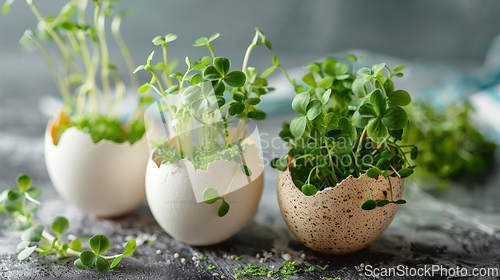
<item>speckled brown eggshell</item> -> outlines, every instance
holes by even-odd
[[[278,181],[277,186],[278,200],[282,215],[288,227],[297,239],[310,249],[327,254],[349,254],[365,248],[377,239],[387,228],[393,219],[400,205],[391,204],[368,211],[360,209],[361,204],[368,199],[373,199],[377,201],[390,198],[390,191],[388,180],[380,175],[378,179],[370,178],[364,174],[358,178],[350,176],[333,188],[326,189],[313,196],[307,196],[295,186],[291,177],[289,169],[278,173]],[[393,199],[397,200],[402,198],[404,186],[404,179],[396,177],[390,177],[393,190]]]

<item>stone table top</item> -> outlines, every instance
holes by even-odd
[[[34,254],[26,261],[18,261],[16,246],[20,239],[20,233],[10,228],[6,223],[4,216],[0,214],[0,278],[19,279],[217,279],[224,275],[229,279],[234,279],[235,268],[251,263],[271,269],[278,269],[283,263],[282,254],[290,254],[298,267],[304,270],[314,265],[329,265],[324,271],[317,269],[312,272],[301,272],[286,279],[325,279],[338,277],[342,279],[371,279],[367,268],[388,268],[400,265],[416,268],[433,265],[441,265],[447,268],[459,266],[467,269],[480,268],[500,268],[500,195],[498,166],[483,182],[476,184],[455,184],[440,193],[424,192],[412,182],[407,182],[405,196],[409,203],[401,207],[394,220],[385,233],[366,249],[354,254],[343,256],[333,256],[316,253],[306,248],[295,239],[286,226],[279,210],[276,194],[276,171],[268,167],[265,171],[265,186],[258,211],[253,221],[228,241],[210,247],[193,247],[172,239],[158,226],[145,203],[128,215],[117,219],[101,220],[89,216],[71,204],[60,199],[51,184],[44,164],[43,153],[43,134],[47,120],[39,112],[0,106],[0,191],[14,186],[17,174],[23,172],[31,175],[36,185],[44,190],[36,219],[42,224],[49,224],[52,217],[63,214],[70,222],[69,234],[91,236],[95,234],[106,234],[111,240],[111,251],[119,253],[126,239],[131,237],[138,238],[140,245],[132,256],[124,259],[118,268],[105,274],[73,267],[73,258],[59,260],[54,256],[39,257]],[[260,133],[268,133],[269,138],[275,134],[283,120],[290,119],[290,115],[277,115],[259,124]],[[256,254],[262,255],[266,252],[272,253],[272,257],[263,262],[255,258]],[[209,258],[198,263],[191,261],[192,256],[204,254]],[[265,157],[270,158],[275,156],[266,148]],[[230,259],[231,255],[244,257],[238,261]],[[141,241],[154,239],[154,246]],[[210,264],[217,267],[211,271],[206,268]],[[186,258],[188,263],[182,264],[180,258]],[[175,253],[180,255],[179,259],[174,258]],[[161,250],[162,254],[158,255],[156,250]],[[393,279],[405,278],[397,276]]]

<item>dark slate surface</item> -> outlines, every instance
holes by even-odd
[[[498,215],[500,194],[500,173],[497,168],[483,183],[476,186],[456,185],[441,193],[431,195],[422,191],[412,183],[407,183],[405,196],[410,203],[401,207],[389,229],[368,248],[352,255],[342,256],[331,256],[315,253],[300,244],[287,229],[279,211],[275,190],[276,170],[266,169],[265,189],[256,218],[233,238],[219,245],[208,247],[192,247],[172,239],[157,225],[145,203],[130,215],[115,220],[96,220],[58,197],[48,178],[43,159],[43,134],[47,119],[35,110],[25,110],[18,106],[7,106],[3,103],[0,107],[0,190],[13,187],[16,175],[21,172],[32,174],[36,185],[44,188],[37,220],[47,225],[53,216],[63,214],[71,221],[69,233],[79,236],[103,233],[111,237],[111,253],[119,253],[126,239],[132,237],[156,239],[154,246],[142,244],[131,258],[126,258],[116,271],[105,274],[77,269],[72,266],[73,258],[59,260],[54,257],[42,257],[34,256],[23,262],[17,261],[16,245],[20,239],[20,233],[10,229],[2,215],[0,219],[0,278],[17,279],[49,279],[53,278],[114,279],[220,279],[221,274],[233,280],[234,268],[249,263],[276,269],[283,263],[282,254],[290,254],[299,267],[304,268],[317,264],[330,266],[325,270],[299,274],[286,279],[325,279],[338,276],[342,279],[366,279],[365,272],[360,268],[360,264],[382,267],[393,267],[401,264],[416,268],[435,264],[451,267],[459,266],[467,268],[500,268],[500,219]],[[266,139],[275,134],[282,121],[291,116],[275,116],[259,126],[261,133],[269,133]],[[254,255],[272,251],[273,256],[262,264]],[[204,254],[209,258],[198,265],[190,259],[196,254]],[[241,261],[230,260],[231,255],[244,256]],[[208,263],[218,267],[211,271],[206,269]],[[271,149],[267,149],[266,157],[272,158]],[[186,265],[180,262],[183,257],[187,259]],[[173,257],[174,253],[180,254],[179,260]],[[161,256],[155,253],[161,249]],[[306,259],[300,258],[303,252]],[[32,109],[36,104],[29,104]],[[220,275],[213,276],[214,271]]]

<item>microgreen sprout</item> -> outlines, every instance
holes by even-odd
[[[115,12],[110,0],[93,0],[93,22],[87,22],[85,17],[89,0],[71,0],[66,3],[57,15],[42,15],[33,1],[29,0],[27,3],[38,22],[36,30],[27,30],[19,41],[20,47],[28,51],[39,50],[43,56],[51,72],[59,91],[65,102],[64,113],[70,117],[64,122],[55,122],[53,135],[55,144],[64,131],[71,126],[90,134],[96,143],[104,139],[119,143],[128,142],[133,143],[141,139],[145,131],[145,127],[142,110],[152,100],[146,96],[140,96],[138,102],[138,108],[125,125],[120,120],[120,108],[127,89],[122,77],[118,73],[118,66],[111,63],[105,27],[108,19],[113,16],[111,23],[111,33],[117,43],[129,72],[131,75],[134,65],[130,52],[120,34],[120,26],[122,18],[132,15],[130,11]],[[56,47],[57,55],[51,57],[52,52],[45,47],[47,41],[53,41]],[[3,15],[8,15],[13,0],[7,0],[3,5]],[[137,86],[137,77],[130,75],[130,88],[135,90]]]
[[[127,257],[133,254],[136,247],[136,243],[135,239],[131,239],[126,245],[122,254],[107,256],[102,255],[110,248],[109,239],[103,235],[96,235],[89,239],[89,243],[91,250],[82,251],[83,247],[82,241],[89,238],[84,237],[73,240],[68,244],[64,242],[62,236],[69,228],[69,223],[67,219],[61,216],[56,216],[52,221],[50,227],[50,231],[43,226],[34,223],[33,217],[40,202],[35,199],[41,195],[42,191],[39,187],[31,187],[31,178],[25,174],[20,174],[17,178],[18,188],[12,188],[0,193],[0,211],[17,223],[17,228],[23,231],[21,237],[22,241],[18,244],[17,249],[20,250],[18,256],[18,260],[23,260],[27,258],[36,251],[41,256],[52,254],[56,254],[61,257],[74,256],[78,257],[74,263],[75,266],[82,269],[95,266],[98,272],[106,272],[118,265],[124,256]],[[28,199],[32,204],[27,204]],[[110,265],[109,260],[113,260]]]
[[[139,92],[144,93],[149,90],[156,92],[162,99],[158,104],[161,113],[166,115],[164,124],[166,131],[172,132],[173,140],[157,143],[158,151],[155,159],[161,159],[163,164],[176,162],[185,157],[192,162],[196,169],[206,170],[209,163],[219,160],[236,162],[238,166],[232,173],[232,179],[227,191],[223,196],[214,189],[206,189],[203,193],[204,201],[210,205],[221,199],[218,214],[221,218],[228,213],[230,207],[225,198],[239,169],[247,176],[251,176],[252,172],[247,165],[243,156],[249,144],[243,144],[243,140],[247,138],[248,126],[251,120],[264,120],[267,114],[255,107],[261,102],[261,97],[275,89],[268,87],[268,82],[264,76],[269,74],[276,68],[283,69],[274,55],[273,60],[273,66],[264,73],[259,76],[257,69],[248,66],[250,55],[254,47],[263,44],[271,50],[271,45],[262,32],[256,28],[255,36],[245,54],[242,70],[232,69],[232,64],[229,59],[217,55],[212,45],[220,35],[219,33],[197,39],[193,47],[207,47],[210,56],[204,56],[193,62],[189,57],[185,58],[186,69],[184,73],[178,72],[171,72],[173,62],[168,61],[167,54],[168,45],[178,37],[173,34],[155,37],[152,43],[162,47],[162,61],[157,64],[152,64],[155,52],[151,53],[144,64],[137,67],[134,72],[147,71],[151,73],[151,80],[139,87]],[[235,122],[236,128],[230,129]],[[227,96],[233,100],[226,101]],[[196,143],[191,139],[197,139]]]
[[[299,115],[292,119],[291,123],[286,123],[279,135],[291,147],[287,156],[273,160],[272,165],[282,171],[289,169],[295,184],[306,195],[311,196],[324,189],[335,186],[350,175],[357,177],[363,174],[375,179],[381,176],[387,179],[391,191],[390,200],[376,201],[370,199],[364,202],[361,208],[367,210],[386,205],[390,203],[403,204],[404,200],[393,201],[392,187],[389,177],[406,177],[412,174],[415,166],[410,163],[409,156],[413,160],[417,157],[418,149],[412,145],[400,146],[397,142],[402,140],[403,131],[408,125],[408,116],[403,108],[411,102],[411,96],[404,90],[395,90],[392,78],[402,77],[404,66],[397,66],[391,70],[385,63],[376,64],[371,67],[364,67],[356,71],[356,66],[361,58],[349,56],[349,60],[353,61],[354,67],[350,72],[350,65],[330,58],[318,63],[313,63],[306,66],[309,72],[302,77],[303,85],[295,85],[294,89],[296,93],[291,106]]]

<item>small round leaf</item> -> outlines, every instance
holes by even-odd
[[[111,269],[117,266],[121,261],[123,257],[123,255],[119,255],[121,256],[116,257],[113,261],[110,267]]]
[[[212,204],[216,202],[216,201],[220,199],[218,192],[213,188],[208,188],[204,190],[202,196],[204,201],[208,204]]]
[[[311,196],[316,194],[317,193],[317,189],[314,185],[310,184],[304,184],[301,189],[304,194],[308,196]]]
[[[51,227],[52,231],[58,235],[62,234],[64,232],[68,229],[69,225],[69,223],[67,219],[63,217],[59,216],[54,218],[51,224]]]
[[[218,216],[221,217],[225,216],[228,212],[230,207],[228,203],[223,199],[221,204],[219,208],[218,209]]]
[[[96,255],[100,255],[107,251],[110,247],[110,245],[111,245],[109,240],[106,236],[102,235],[96,235],[89,239],[89,244],[92,249],[95,253]]]
[[[106,272],[110,270],[110,265],[108,261],[102,257],[100,256],[98,256],[96,260],[96,267],[97,271],[101,272],[102,273]]]
[[[371,168],[366,172],[367,176],[371,178],[375,178],[382,174],[382,173],[378,168],[372,167],[374,168]]]
[[[135,250],[137,246],[136,240],[134,239],[132,239],[128,241],[125,247],[123,255],[127,257],[131,255],[132,255]]]
[[[87,267],[95,264],[97,257],[94,252],[90,251],[83,251],[80,255],[80,259],[83,266]]]
[[[376,208],[377,206],[377,202],[375,200],[371,199],[364,201],[361,206],[362,209],[365,210],[372,210]]]
[[[19,174],[17,178],[17,183],[20,189],[23,193],[29,188],[32,182],[32,180],[30,176],[26,174]]]

